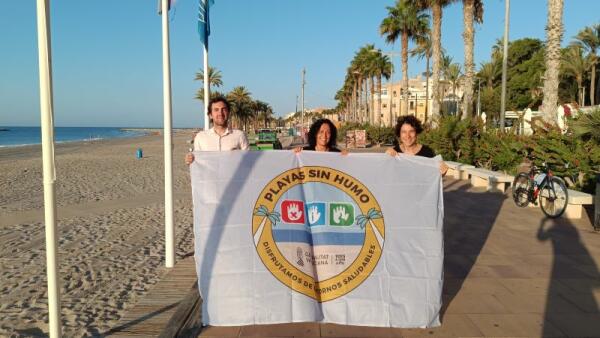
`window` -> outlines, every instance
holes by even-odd
[[[410,106],[409,104],[410,108],[410,109],[414,109],[414,101],[410,101]]]
[[[382,108],[387,108],[387,104],[382,104]]]

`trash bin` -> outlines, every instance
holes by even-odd
[[[138,148],[136,152],[136,158],[139,159],[143,158],[143,153],[142,148]]]

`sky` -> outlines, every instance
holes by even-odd
[[[346,69],[358,49],[369,42],[385,52],[399,52],[399,42],[390,45],[379,35],[378,28],[394,0],[216,0],[211,9],[209,64],[221,71],[224,85],[217,90],[226,92],[237,86],[245,86],[252,96],[270,104],[278,117],[294,111],[301,91],[301,71],[306,68],[305,108],[336,107],[334,96],[343,83]],[[161,18],[157,13],[157,0],[53,0],[50,5],[55,126],[163,127],[162,58],[162,41]],[[0,13],[0,126],[40,126],[36,12],[35,0],[0,0],[3,9]],[[203,125],[202,102],[193,98],[203,83],[194,80],[195,74],[203,68],[203,50],[197,32],[197,0],[176,0],[169,14],[171,59],[173,127],[199,127]],[[544,39],[548,0],[512,0],[510,17],[510,40],[526,37]],[[484,0],[484,23],[476,26],[475,49],[476,66],[489,59],[492,45],[504,34],[504,0]],[[563,45],[567,45],[575,34],[584,27],[600,22],[600,1],[593,0],[565,0]],[[460,1],[443,10],[442,45],[455,62],[463,63],[462,20],[462,5]],[[412,77],[425,71],[425,61],[410,59],[408,74]],[[400,58],[396,55],[394,80],[400,80]]]

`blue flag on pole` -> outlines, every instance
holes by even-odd
[[[208,46],[208,37],[210,33],[209,10],[210,6],[214,4],[214,0],[199,0],[198,21],[198,32],[200,36],[201,42],[206,46]]]

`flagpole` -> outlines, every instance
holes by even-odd
[[[210,34],[209,14],[210,8],[214,1],[215,0],[199,0],[198,15],[198,32],[200,36],[200,39],[203,45],[204,63],[203,61],[204,73],[204,111],[203,115],[204,119],[204,130],[208,130],[210,126],[210,122],[208,118],[208,108],[210,100],[209,66],[208,59],[208,38]]]
[[[208,109],[210,98],[210,89],[209,76],[208,53],[208,48],[207,44],[204,44],[204,66],[203,64],[204,70],[204,101],[204,130],[208,130],[210,126],[208,115]],[[208,41],[208,36],[205,40]]]
[[[171,92],[170,58],[169,39],[169,23],[168,25],[169,0],[162,0],[162,31],[163,49],[163,88],[164,132],[164,155],[165,177],[165,264],[167,268],[173,267],[175,262],[175,253],[174,246],[175,238],[173,208],[173,195],[172,152],[173,145],[172,140],[172,115]]]
[[[56,216],[55,193],[54,185],[56,178],[54,162],[53,109],[50,29],[49,16],[49,0],[37,0],[37,19],[38,43],[41,121],[44,199],[44,211],[46,250],[49,326],[49,337],[61,337],[60,302],[60,293],[58,271],[58,259],[57,255],[58,249],[56,230]]]

